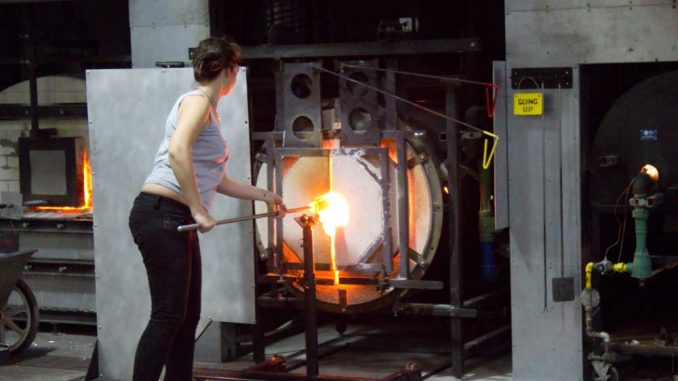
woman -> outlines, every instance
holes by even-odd
[[[214,227],[216,221],[208,212],[215,193],[243,199],[264,201],[275,208],[285,209],[282,199],[274,193],[232,180],[225,174],[229,155],[228,146],[220,131],[216,106],[221,97],[228,95],[234,87],[238,70],[239,48],[237,44],[224,38],[210,38],[200,42],[193,60],[194,76],[198,84],[197,89],[179,96],[166,121],[165,135],[157,153],[152,170],[135,201],[130,216],[129,224],[135,242],[139,248],[147,271],[152,303],[150,320],[140,339],[136,352],[133,374],[133,381],[156,381],[166,365],[166,381],[191,381],[195,332],[200,315],[201,277],[201,260],[197,232],[177,232],[176,228],[182,224],[198,223],[200,232],[205,233]]]

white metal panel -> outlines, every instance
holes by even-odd
[[[188,53],[188,48],[197,46],[199,41],[209,37],[209,27],[200,25],[176,26],[150,26],[136,27],[131,29],[131,37],[132,63],[134,68],[150,68],[155,67],[155,62],[164,61],[172,61],[189,62]]]
[[[562,247],[565,260],[564,275],[575,277],[575,290],[581,288],[581,158],[579,86],[578,64],[671,61],[678,61],[678,11],[673,0],[506,0],[506,79],[512,68],[573,67],[573,89],[561,90],[562,104],[557,103],[557,90],[545,90],[545,118],[512,116],[510,100],[515,91],[508,89],[508,136],[509,188],[513,346],[513,376],[515,381],[558,380],[577,380],[583,378],[582,329],[580,301],[553,304],[551,297],[551,279],[561,276],[560,251]],[[559,177],[560,164],[563,172],[562,186]],[[545,135],[547,144],[541,143]]]
[[[192,69],[135,69],[131,70],[96,70],[87,72],[88,110],[90,122],[90,149],[93,171],[94,201],[94,240],[100,368],[106,378],[130,379],[134,354],[137,342],[150,314],[150,299],[146,274],[140,255],[132,240],[127,221],[132,203],[151,167],[155,153],[163,135],[166,117],[177,97],[194,87]],[[254,321],[254,277],[252,224],[236,224],[219,228],[200,237],[203,260],[203,317],[219,321],[250,323]],[[222,99],[218,108],[221,118],[221,128],[230,145],[229,176],[249,181],[250,162],[246,75],[243,67],[232,94]],[[251,203],[217,196],[211,213],[218,218],[251,213]]]
[[[495,229],[499,230],[509,227],[508,173],[508,140],[507,117],[508,93],[506,77],[506,63],[502,61],[493,62],[493,82],[497,84],[500,89],[497,97],[495,111],[493,119],[493,125],[494,133],[498,135],[500,139],[495,150],[494,165],[494,203]]]
[[[575,290],[581,289],[580,278],[581,235],[580,228],[580,167],[578,86],[572,89],[548,89],[544,91],[545,116],[515,116],[509,108],[508,117],[509,205],[510,228],[513,355],[513,376],[515,381],[562,380],[582,380],[583,372],[581,307],[578,300],[558,303],[552,299],[551,279],[562,276],[575,278]],[[574,83],[578,84],[578,70],[573,70]],[[516,91],[508,89],[509,100]],[[562,164],[562,185],[560,170]]]
[[[207,38],[210,34],[209,25],[209,0],[130,0],[129,5],[132,63],[134,68],[149,68],[154,67],[156,61],[175,61],[188,62],[188,48],[196,46],[200,40]]]
[[[641,2],[603,1],[586,1],[593,6],[589,7],[576,0],[562,1],[508,0],[506,4],[506,60],[509,65],[529,67],[568,65],[591,63],[608,63],[662,61],[678,61],[678,9],[672,1],[645,1]],[[551,6],[561,8],[555,10]],[[626,6],[619,5],[626,2]]]
[[[553,11],[557,10],[584,9],[607,8],[618,7],[629,8],[659,5],[671,5],[676,2],[672,0],[581,0],[510,0],[507,4],[507,9],[512,12],[521,11]]]
[[[143,26],[178,25],[187,25],[196,24],[209,26],[209,0],[129,0],[129,6],[130,24],[131,28]]]

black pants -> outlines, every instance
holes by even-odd
[[[152,303],[150,320],[139,341],[134,361],[133,381],[158,381],[163,367],[166,366],[165,381],[192,381],[192,373],[195,333],[200,316],[201,304],[201,260],[197,232],[176,232],[177,226],[194,222],[188,207],[171,199],[142,192],[135,200],[130,214],[129,225],[135,242],[139,248],[147,272]]]

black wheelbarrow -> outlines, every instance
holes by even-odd
[[[0,352],[5,351],[12,355],[20,353],[31,345],[37,333],[39,321],[39,310],[34,294],[25,282],[20,278],[23,269],[30,258],[37,250],[21,250],[11,253],[0,253]]]

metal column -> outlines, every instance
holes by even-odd
[[[306,374],[308,378],[313,378],[317,377],[319,373],[318,354],[318,328],[316,304],[316,285],[312,227],[316,221],[313,216],[304,215],[296,219],[303,229],[304,274],[304,303],[305,340],[306,346]]]
[[[450,191],[448,203],[448,231],[450,259],[450,306],[457,308],[463,308],[463,285],[462,274],[463,258],[461,253],[460,236],[459,231],[460,227],[459,218],[461,188],[458,167],[458,130],[455,123],[447,119],[446,126],[447,150],[448,187]],[[452,369],[454,377],[461,378],[464,372],[464,361],[463,320],[454,317],[450,321],[451,327],[451,353]],[[458,113],[454,88],[448,87],[446,94],[446,115],[456,118]]]

